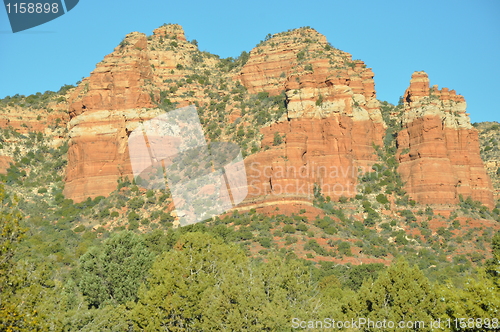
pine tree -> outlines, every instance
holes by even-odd
[[[201,304],[210,292],[210,288],[219,283],[219,278],[224,280],[230,272],[229,266],[237,270],[246,258],[242,251],[233,246],[226,245],[220,240],[209,235],[195,232],[184,234],[175,245],[173,250],[169,251],[157,258],[152,267],[147,283],[148,287],[141,288],[139,295],[139,302],[133,313],[134,321],[139,329],[150,330],[156,330],[167,329],[171,331],[182,331],[192,329],[200,329],[203,324],[203,314],[208,308]],[[236,277],[233,282],[237,283]]]
[[[500,307],[500,231],[493,238],[491,243],[493,258],[486,263],[484,268],[478,268],[475,276],[469,277],[462,288],[457,288],[450,282],[440,288],[440,297],[445,306],[446,318],[452,320],[464,318],[478,318],[491,320],[495,318],[499,319]],[[489,330],[477,327],[467,330],[474,331]],[[499,329],[500,325],[496,324]]]
[[[500,292],[498,288],[483,270],[479,268],[477,276],[469,278],[462,289],[455,287],[450,283],[447,284],[440,289],[439,293],[441,300],[444,304],[446,314],[445,319],[449,318],[452,320],[464,318],[478,318],[491,320],[497,318],[498,323],[500,308]],[[466,329],[468,331],[485,331],[489,329],[477,328]],[[500,327],[497,323],[497,328]],[[463,331],[464,329],[457,329]]]

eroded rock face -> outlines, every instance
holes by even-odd
[[[262,168],[284,162],[281,145],[273,146],[275,131],[284,137],[285,157],[290,161],[282,165],[291,165],[298,170],[301,166],[318,167],[321,175],[308,177],[303,183],[314,184],[321,180],[325,183],[324,193],[332,197],[353,196],[359,166],[370,166],[376,159],[372,144],[381,144],[384,128],[374,90],[373,73],[360,60],[353,61],[351,55],[331,47],[323,36],[312,29],[299,29],[274,36],[251,51],[249,60],[238,75],[220,73],[217,58],[207,57],[203,63],[206,71],[216,71],[232,86],[239,80],[250,93],[265,92],[272,94],[286,93],[288,111],[279,122],[263,129],[265,137],[262,144],[273,148],[248,159],[262,162]],[[171,25],[158,28],[150,38],[140,33],[130,33],[113,53],[105,57],[88,78],[84,79],[70,98],[69,148],[65,195],[76,201],[109,193],[116,188],[117,178],[131,174],[127,145],[127,135],[141,121],[148,120],[162,112],[156,108],[155,102],[162,93],[180,106],[184,106],[195,101],[204,104],[211,103],[203,83],[194,86],[184,79],[187,66],[192,68],[200,61],[196,58],[197,46],[186,42],[181,26]],[[275,193],[279,183],[286,185],[296,179],[273,174]],[[265,185],[269,181],[264,175],[261,195],[266,196]],[[312,198],[312,192],[307,192],[303,197]],[[229,118],[239,113],[231,111]],[[322,180],[317,176],[332,178]],[[325,189],[336,184],[335,189]],[[302,183],[297,183],[298,188],[302,188]],[[332,175],[336,171],[342,175]],[[175,85],[180,80],[184,83]],[[188,101],[186,95],[192,96]]]
[[[424,204],[458,204],[460,194],[465,198],[469,196],[491,208],[493,207],[493,198],[491,182],[480,156],[478,133],[476,129],[472,127],[466,109],[466,104],[463,97],[446,88],[439,90],[436,86],[430,87],[428,77],[425,72],[415,72],[404,95],[404,111],[402,119],[403,130],[398,134],[398,156],[400,163],[398,170],[406,184],[406,189],[410,196],[418,202]]]
[[[183,29],[180,25],[176,24],[168,24],[170,25],[165,25],[153,30],[154,35],[161,36],[168,39],[183,41],[187,41],[186,40],[185,34]]]
[[[283,198],[312,197],[314,185],[319,186],[323,194],[335,199],[341,196],[351,197],[356,194],[357,179],[360,172],[367,172],[377,159],[373,146],[381,144],[385,128],[376,98],[372,71],[359,60],[353,61],[351,54],[332,48],[327,42],[326,38],[312,29],[300,29],[289,32],[278,34],[251,51],[249,59],[238,77],[249,91],[276,94],[284,90],[286,95],[287,111],[281,122],[262,129],[264,136],[262,146],[271,148],[247,158],[248,180],[251,184],[249,200],[259,195],[268,196],[276,195]],[[275,135],[282,137],[283,144],[276,144]]]
[[[299,29],[288,32],[278,34],[269,40],[262,42],[250,52],[250,57],[238,77],[251,94],[263,91],[273,94],[279,94],[284,90],[287,79],[291,74],[297,71],[297,66],[301,60],[305,57],[305,51],[309,50],[313,52],[317,52],[323,50],[327,43],[325,36],[321,35],[313,29]],[[307,39],[309,43],[303,43]]]
[[[273,95],[278,94],[287,89],[296,89],[298,84],[302,86],[316,87],[319,82],[331,85],[335,84],[349,86],[356,95],[366,93],[366,97],[375,95],[373,73],[361,60],[353,60],[350,54],[334,48],[328,43],[326,37],[311,28],[302,28],[286,32],[276,34],[271,38],[260,44],[251,51],[248,60],[237,77],[250,93],[267,92]]]
[[[378,126],[372,121],[356,121],[351,117],[339,115],[333,115],[322,119],[292,119],[263,129],[264,136],[263,145],[272,148],[250,156],[245,160],[249,187],[248,200],[259,200],[280,198],[284,200],[294,200],[300,198],[313,199],[315,186],[319,187],[325,196],[329,196],[335,200],[342,196],[352,197],[357,194],[357,179],[359,175],[369,171],[377,159],[373,146],[373,142],[379,142],[380,132]],[[277,135],[282,137],[282,143],[273,147]]]
[[[115,189],[119,178],[132,176],[127,143],[129,133],[135,129],[139,123],[153,118],[165,112],[158,108],[157,104],[169,88],[175,88],[176,93],[168,93],[172,103],[177,102],[179,107],[194,103],[196,96],[186,100],[185,91],[196,90],[190,86],[180,88],[175,84],[177,80],[184,79],[186,72],[183,68],[192,65],[196,46],[186,41],[182,28],[177,25],[166,25],[154,30],[153,36],[148,37],[144,34],[136,32],[130,33],[113,52],[104,58],[90,75],[82,81],[69,98],[69,114],[71,119],[68,125],[69,135],[68,165],[66,172],[64,195],[78,203],[88,197],[105,196]]]
[[[145,113],[146,108],[153,107],[150,94],[153,89],[149,82],[152,78],[151,68],[148,61],[148,55],[146,51],[147,39],[144,34],[133,33],[128,35],[120,45],[98,65],[88,78],[84,79],[70,98],[69,112],[71,119],[69,123],[69,137],[68,164],[66,173],[64,195],[76,202],[82,201],[88,197],[94,197],[108,194],[115,189],[119,177],[131,174],[130,163],[128,159],[127,140],[127,126],[131,126],[143,116],[148,117]]]
[[[95,110],[87,111],[72,119],[68,125],[71,129],[69,134],[68,165],[66,171],[66,183],[64,191],[65,196],[77,202],[83,201],[88,197],[104,196],[116,189],[118,178],[127,176],[131,177],[132,173],[127,143],[128,133],[135,129],[142,119],[150,119],[160,114],[160,109],[133,109],[131,110]]]
[[[300,198],[312,199],[315,185],[319,187],[323,194],[335,200],[342,196],[355,197],[358,174],[369,171],[377,159],[373,145],[381,145],[385,127],[374,92],[373,72],[360,61],[353,62],[349,54],[329,47],[325,38],[313,30],[306,32],[313,42],[294,44],[288,41],[300,38],[305,31],[298,30],[288,34],[279,34],[252,51],[248,63],[244,66],[240,78],[249,91],[275,93],[283,87],[286,94],[287,112],[279,122],[262,129],[264,136],[262,143],[264,150],[246,159],[249,188],[248,200],[266,200],[279,198],[285,201],[295,201]]]
[[[75,90],[69,99],[69,145],[65,195],[77,202],[87,198],[108,194],[115,189],[119,177],[132,175],[127,144],[128,135],[142,121],[148,120],[164,112],[158,108],[157,102],[177,103],[177,107],[193,104],[210,105],[215,95],[224,98],[225,106],[216,112],[227,113],[228,123],[240,118],[239,101],[261,91],[272,95],[285,94],[286,112],[274,123],[258,129],[263,135],[261,151],[246,158],[249,192],[246,204],[287,201],[292,204],[311,204],[316,184],[326,196],[336,199],[341,196],[351,197],[355,195],[358,175],[369,170],[378,159],[373,145],[382,145],[386,127],[376,98],[372,71],[359,60],[353,60],[350,54],[331,47],[323,36],[308,27],[275,35],[252,50],[246,63],[240,70],[226,71],[222,60],[198,51],[196,46],[186,41],[181,27],[172,25],[158,28],[150,38],[138,33],[129,34],[113,53],[107,56]],[[411,196],[421,203],[456,204],[460,194],[479,200],[491,207],[493,203],[490,183],[479,155],[477,134],[465,112],[465,100],[453,91],[430,89],[427,74],[418,71],[413,77],[405,96],[405,111],[403,115],[403,129],[398,137],[400,172]],[[246,88],[245,94],[238,86],[239,82]],[[234,87],[238,92],[237,96],[231,92]]]
[[[72,118],[88,111],[101,110],[119,110],[139,108],[153,107],[149,93],[151,89],[147,82],[152,80],[152,72],[150,67],[146,50],[147,46],[147,39],[145,34],[135,32],[130,34],[122,41],[121,45],[116,48],[114,52],[106,56],[103,61],[97,64],[96,68],[89,77],[83,80],[71,97],[69,111]]]

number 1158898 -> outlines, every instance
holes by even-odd
[[[60,9],[58,3],[6,3],[6,7],[8,14],[12,13],[17,14],[25,14],[58,13]]]

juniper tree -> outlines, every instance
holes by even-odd
[[[80,264],[79,268],[81,272],[80,288],[88,300],[90,306],[97,307],[107,303],[124,304],[128,301],[135,301],[137,298],[137,291],[152,263],[153,255],[146,246],[142,238],[138,235],[131,232],[121,232],[115,234],[110,238],[104,241],[102,247],[91,247],[80,259]]]

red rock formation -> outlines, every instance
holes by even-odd
[[[153,36],[148,37],[141,33],[135,32],[128,35],[113,52],[104,58],[88,78],[83,79],[70,98],[69,112],[71,119],[69,123],[69,137],[68,164],[66,172],[64,195],[76,202],[102,195],[107,195],[116,188],[119,177],[132,175],[127,144],[128,134],[137,127],[138,122],[153,118],[164,111],[157,108],[155,101],[159,100],[160,90],[168,90],[169,84],[164,82],[164,76],[179,79],[186,74],[176,66],[192,62],[190,52],[197,48],[186,40],[181,27],[177,25],[169,25],[155,29]],[[188,101],[171,97],[173,102],[180,101],[179,106],[187,105]],[[176,74],[169,73],[175,69]]]
[[[148,83],[152,78],[152,71],[148,61],[147,44],[147,39],[145,34],[135,32],[128,35],[116,49],[101,62],[96,67],[89,78],[84,79],[70,98],[70,106],[69,111],[72,118],[85,112],[99,110],[121,110],[154,106],[151,100],[150,95],[152,88]]]
[[[493,207],[492,185],[480,156],[478,133],[476,129],[471,126],[469,117],[465,112],[467,106],[463,97],[445,88],[438,90],[436,86],[429,88],[429,80],[425,72],[415,72],[412,76],[409,87],[404,96],[403,130],[398,134],[398,156],[400,163],[398,170],[406,184],[406,189],[410,196],[418,202],[424,204],[458,204],[460,194],[465,198],[469,196],[491,208]]]
[[[312,72],[317,75],[323,76],[318,82],[328,77],[331,84],[338,84],[350,86],[356,94],[363,90],[374,94],[373,74],[370,69],[366,69],[363,62],[358,60],[353,61],[350,54],[334,48],[329,45],[325,36],[310,28],[303,28],[277,34],[259,45],[251,51],[249,59],[237,77],[251,94],[263,91],[268,92],[272,95],[279,94],[286,88],[287,82],[293,79],[298,81],[302,75]]]
[[[78,202],[90,197],[108,194],[116,188],[118,177],[131,174],[130,163],[128,159],[127,140],[127,121],[134,121],[141,113],[133,110],[154,107],[149,93],[153,91],[151,84],[152,72],[148,60],[146,35],[138,33],[130,33],[112,54],[105,57],[104,61],[100,62],[88,78],[84,79],[70,98],[69,112],[71,117],[69,138],[68,163],[66,174],[64,194],[68,197]]]
[[[377,157],[373,149],[373,143],[380,143],[381,138],[379,125],[369,120],[357,121],[350,117],[343,115],[333,115],[322,119],[294,119],[273,125],[262,130],[265,136],[262,144],[272,148],[250,156],[245,160],[249,190],[247,199],[253,201],[266,200],[278,198],[291,201],[303,199],[312,200],[315,185],[319,186],[323,194],[335,200],[342,196],[353,197],[357,192],[356,188],[358,175],[362,172],[370,171],[371,166],[376,162]],[[283,143],[277,146],[272,146],[276,132],[283,138]]]
[[[264,46],[275,45],[268,57],[265,51],[260,55],[258,47],[251,52],[250,59],[243,69],[240,79],[250,91],[265,91],[275,95],[280,88],[285,89],[287,100],[287,112],[285,120],[260,130],[265,135],[262,144],[265,150],[246,158],[249,193],[247,200],[256,202],[272,200],[277,198],[292,202],[305,199],[310,201],[314,194],[314,186],[318,185],[326,196],[336,199],[342,196],[351,197],[355,195],[358,175],[362,172],[370,171],[377,158],[373,145],[381,145],[385,127],[375,95],[372,70],[366,69],[362,61],[352,62],[349,54],[327,47],[326,39],[312,30],[307,32],[306,36],[313,34],[315,43],[306,44],[309,56],[305,55],[304,62],[297,61],[297,56],[304,44],[295,45],[287,40],[301,35],[301,29],[289,34],[279,35],[268,40]],[[314,56],[316,51],[331,52],[321,57]],[[278,144],[280,139],[275,139],[276,134],[281,138],[283,144]],[[284,63],[279,63],[279,59],[285,59]],[[285,75],[278,74],[283,70]]]
[[[185,35],[183,29],[180,25],[176,24],[171,24],[169,25],[165,25],[153,30],[154,35],[161,36],[166,38],[171,39],[182,41],[186,41]]]
[[[325,37],[310,29],[300,29],[277,35],[251,51],[250,58],[236,79],[241,81],[251,93],[263,91],[276,94],[286,90],[288,111],[283,121],[261,130],[265,136],[262,145],[272,146],[275,131],[285,136],[284,143],[249,158],[247,163],[258,162],[265,170],[270,164],[274,169],[272,175],[259,177],[261,193],[253,192],[253,199],[278,192],[280,184],[296,193],[305,185],[324,182],[323,192],[333,198],[341,196],[353,196],[359,167],[368,167],[377,160],[372,144],[381,145],[384,127],[374,89],[373,72],[360,61],[353,61],[350,55],[328,45]],[[156,100],[159,93],[173,87],[169,81],[183,77],[187,66],[194,66],[193,53],[197,48],[186,41],[180,26],[166,26],[155,30],[151,39],[139,33],[131,33],[115,51],[99,63],[89,78],[84,79],[70,99],[70,141],[66,179],[65,195],[77,201],[100,195],[106,195],[115,188],[118,177],[131,174],[126,143],[127,133],[134,129],[138,121],[150,119],[161,111],[146,109],[152,106],[151,96]],[[276,170],[279,165],[296,167],[297,172],[301,167],[318,168],[319,173],[298,179],[281,175]],[[207,97],[199,93],[206,88],[189,86],[199,102],[203,102]],[[310,189],[304,194],[302,188],[298,195],[309,202],[313,193]],[[216,69],[217,62],[209,58],[204,64],[207,68]],[[229,118],[236,118],[240,113],[235,110]],[[250,182],[255,180],[255,174],[249,171]],[[168,95],[182,104],[185,100]],[[266,190],[266,183],[274,186]],[[294,190],[289,183],[294,183]]]

